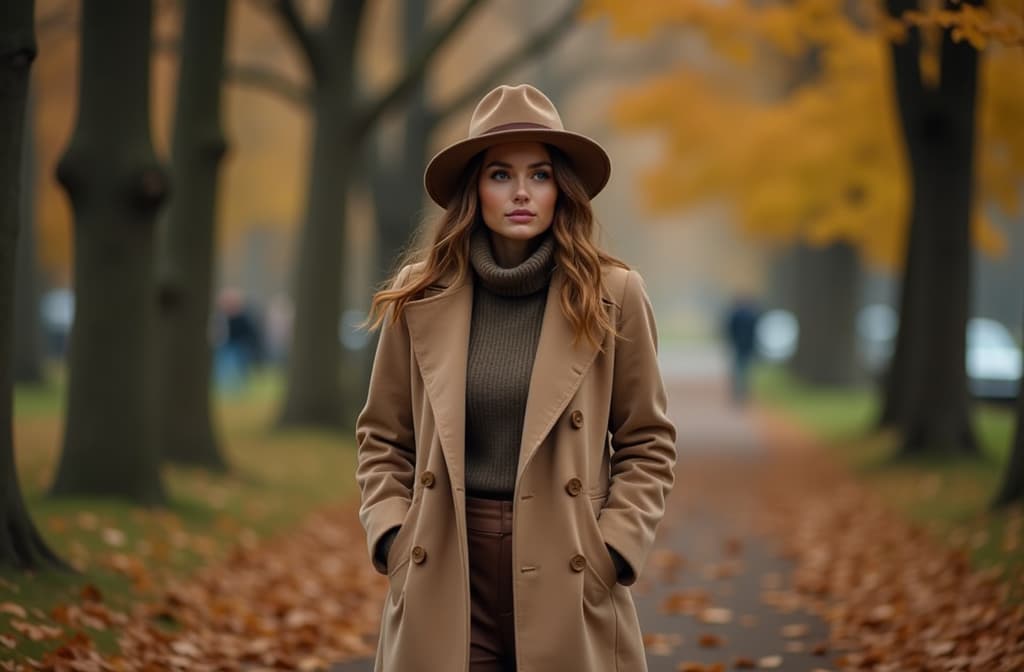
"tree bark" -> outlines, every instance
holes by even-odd
[[[220,164],[227,148],[220,117],[228,2],[221,0],[186,0],[172,150],[171,176],[175,191],[159,230],[160,237],[158,271],[156,357],[155,361],[156,437],[160,456],[165,460],[220,471],[228,469],[212,423],[210,391],[211,350],[208,333],[213,286],[217,184]]]
[[[856,311],[859,303],[860,269],[857,253],[850,243],[840,241],[823,248],[816,248],[802,242],[795,243],[793,254],[795,271],[792,293],[794,309],[799,325],[798,346],[789,367],[795,375],[808,382],[819,385],[842,386],[853,384],[860,376],[856,346]]]
[[[47,547],[27,512],[18,481],[13,444],[13,379],[12,364],[14,327],[15,254],[22,215],[24,180],[23,152],[25,144],[25,118],[30,68],[37,52],[33,27],[34,5],[33,0],[11,0],[0,7],[0,128],[5,129],[0,135],[0,489],[0,565],[22,569],[50,567],[66,568],[63,562]]]
[[[16,258],[15,306],[14,379],[16,383],[40,384],[44,381],[43,362],[43,337],[39,306],[39,271],[35,233],[34,201],[35,193],[35,152],[32,96],[29,92],[26,105],[23,151],[23,166],[21,195],[21,226],[18,238]]]
[[[1018,386],[1016,427],[1014,440],[1012,445],[1010,459],[1007,464],[1004,473],[1002,483],[992,502],[992,508],[999,508],[1024,499],[1024,376],[1023,374]]]
[[[70,341],[67,413],[62,456],[52,490],[53,495],[89,495],[116,496],[147,505],[165,502],[153,430],[151,387],[148,382],[154,312],[154,221],[168,190],[167,176],[155,157],[150,137],[149,82],[152,0],[83,0],[78,116],[71,141],[58,166],[58,177],[69,196],[74,214],[74,282],[77,306]]]
[[[922,327],[921,305],[919,299],[920,291],[910,291],[921,281],[923,244],[927,233],[918,230],[923,226],[916,209],[911,208],[910,222],[907,228],[908,236],[906,244],[904,269],[900,292],[900,298],[898,310],[899,319],[893,352],[882,380],[882,403],[876,426],[880,429],[901,427],[907,418],[911,383],[909,368],[911,345],[915,342],[914,329]]]
[[[418,222],[418,214],[424,206],[423,190],[421,186],[422,168],[426,161],[430,137],[435,121],[428,106],[425,82],[421,79],[412,87],[403,114],[403,135],[399,150],[394,156],[385,156],[380,141],[383,130],[378,126],[376,150],[371,181],[378,235],[375,282],[383,281],[392,271],[397,258],[407,243]],[[426,22],[426,3],[422,0],[406,0],[403,4],[403,15],[401,24],[400,43],[407,46],[403,57],[408,59],[411,51],[408,47],[424,29]]]
[[[912,276],[908,276],[904,296],[911,313],[901,317],[901,327],[910,329],[906,344],[906,380],[905,415],[902,419],[903,441],[898,454],[905,456],[920,454],[977,454],[977,449],[969,418],[965,358],[966,325],[968,314],[970,259],[970,222],[973,199],[973,169],[978,51],[966,41],[954,43],[948,30],[943,32],[940,55],[941,82],[930,88],[921,79],[918,56],[920,40],[913,29],[913,39],[892,46],[896,92],[912,173],[912,235],[918,238],[908,243],[908,254],[917,254]],[[914,6],[907,0],[889,0],[889,11],[895,16]]]
[[[355,48],[364,2],[334,3],[323,32],[310,32],[303,40],[316,55],[309,60],[316,64],[312,102],[314,125],[312,139],[310,179],[294,277],[295,322],[289,359],[286,398],[278,422],[279,426],[303,425],[341,427],[349,417],[355,402],[344,394],[340,374],[352,375],[352,362],[343,360],[338,328],[343,296],[342,262],[345,257],[345,239],[347,196],[352,165],[361,155],[348,132],[354,111]]]

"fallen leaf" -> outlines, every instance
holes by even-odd
[[[81,589],[80,595],[83,600],[91,602],[98,602],[102,601],[102,595],[99,589],[93,584],[87,584]]]
[[[27,612],[21,605],[10,602],[0,603],[0,612],[9,614],[22,619],[27,618]]]
[[[725,642],[724,637],[713,633],[704,633],[698,636],[698,645],[705,648],[714,648],[721,647]]]
[[[103,529],[101,536],[104,542],[111,546],[120,547],[124,545],[125,541],[125,533],[115,528],[108,528]]]
[[[781,629],[781,633],[784,638],[799,638],[807,635],[809,631],[809,626],[805,624],[786,624]]]
[[[713,624],[725,624],[731,622],[733,617],[731,609],[716,607],[708,607],[701,611],[700,616],[700,620],[706,623]]]
[[[653,655],[667,656],[672,654],[675,648],[679,646],[682,642],[682,637],[677,633],[645,633],[643,636],[643,643],[647,652]]]

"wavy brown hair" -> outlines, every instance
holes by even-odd
[[[595,221],[590,201],[585,188],[565,155],[553,146],[545,145],[549,153],[558,193],[552,225],[555,261],[565,274],[560,304],[563,312],[574,328],[574,345],[583,337],[600,349],[604,333],[615,330],[602,301],[603,285],[601,271],[602,264],[629,269],[628,265],[597,247],[593,240]],[[395,320],[400,319],[406,304],[449,273],[454,273],[456,285],[464,279],[470,269],[469,254],[471,233],[476,227],[485,225],[480,214],[477,188],[484,152],[480,152],[467,164],[461,181],[432,238],[424,240],[404,255],[399,270],[409,263],[426,262],[415,277],[406,279],[402,286],[396,286],[397,273],[374,295],[366,323],[372,330],[381,326],[389,310]]]

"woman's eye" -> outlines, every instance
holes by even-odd
[[[507,171],[502,170],[498,170],[492,173],[491,178],[497,180],[504,180],[508,178],[508,175]]]
[[[547,171],[538,171],[534,174],[534,178],[542,181],[550,179],[550,173]]]

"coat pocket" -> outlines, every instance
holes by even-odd
[[[415,526],[418,503],[416,499],[408,511],[388,551],[387,558],[388,579],[391,596],[393,604],[397,604],[401,595],[404,593],[406,576],[410,559],[410,548],[412,533]]]
[[[604,598],[608,597],[617,582],[617,572],[610,552],[604,542],[598,522],[600,511],[608,496],[607,492],[590,496],[590,515],[585,526],[587,547],[584,551],[587,555],[587,565],[603,594]],[[592,599],[598,600],[600,595],[591,595]]]

